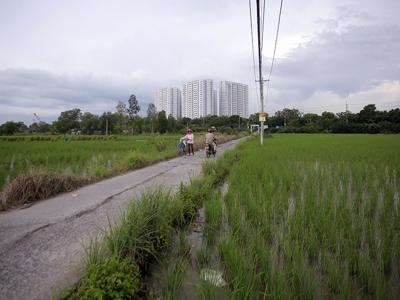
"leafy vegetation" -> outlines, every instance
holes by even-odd
[[[75,135],[57,136],[35,135],[33,136],[11,136],[0,138],[0,186],[2,190],[0,209],[4,209],[11,206],[43,199],[61,192],[70,191],[84,184],[125,172],[129,170],[140,168],[161,160],[174,157],[178,154],[178,147],[179,135],[149,135],[127,136],[87,136]],[[235,137],[233,136],[218,136],[218,143],[222,143]],[[195,149],[202,148],[203,138],[197,138]]]
[[[137,264],[142,279],[148,272],[152,262],[161,260],[168,253],[173,245],[177,258],[170,266],[163,293],[166,299],[175,299],[181,285],[188,261],[190,250],[186,235],[181,232],[174,243],[173,238],[175,230],[184,230],[192,221],[200,205],[212,195],[211,191],[220,183],[221,179],[215,175],[217,170],[232,164],[238,157],[229,151],[221,161],[206,166],[208,171],[203,178],[193,180],[189,186],[181,185],[178,192],[175,196],[160,190],[145,194],[140,199],[132,201],[126,212],[122,216],[119,222],[111,226],[102,237],[94,239],[86,247],[85,267],[86,273],[77,286],[63,291],[58,297],[65,299],[76,299],[95,292],[99,295],[104,295],[117,290],[121,299],[128,299],[142,296],[148,292],[143,286],[132,295],[131,288],[122,289],[119,285],[121,281],[125,283],[125,276],[118,280],[112,279],[120,276],[119,270],[127,264]],[[117,273],[107,271],[110,264],[115,264],[121,268],[115,268]],[[137,272],[127,274],[135,280]],[[99,279],[98,274],[104,274],[104,278]],[[117,286],[112,285],[113,281]]]
[[[257,141],[253,140],[242,149],[241,160],[229,172],[229,189],[225,199],[229,229],[227,236],[218,245],[221,260],[225,267],[231,299],[251,299],[267,297],[275,299],[346,298],[376,298],[381,299],[398,298],[400,292],[398,284],[400,250],[399,186],[400,158],[396,150],[400,148],[398,136],[335,135],[279,135],[267,140],[264,147],[259,146]]]
[[[267,118],[266,123],[269,127],[269,131],[273,133],[279,132],[282,133],[316,133],[320,132],[343,133],[369,133],[373,134],[380,133],[400,133],[400,108],[392,109],[388,111],[377,111],[375,104],[368,104],[358,113],[354,113],[347,111],[335,114],[331,112],[325,111],[320,115],[313,113],[303,113],[297,109],[290,109],[286,108],[277,112],[272,116]],[[249,119],[251,124],[258,124],[258,114],[252,114]]]

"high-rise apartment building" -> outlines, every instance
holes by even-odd
[[[217,117],[218,113],[218,103],[217,92],[215,89],[213,92],[213,108],[212,115],[216,115]]]
[[[248,117],[248,85],[234,82],[226,81],[220,81],[219,106],[219,115],[221,116],[225,115],[226,116],[238,115],[242,117]]]
[[[203,117],[203,116],[216,114],[215,110],[215,106],[214,102],[215,98],[213,85],[213,81],[209,79],[204,80],[198,80],[187,82],[183,85],[182,100],[182,116],[187,117],[192,119],[195,118]]]
[[[181,93],[180,89],[174,87],[172,88],[163,88],[156,91],[155,96],[155,102],[156,110],[159,112],[164,110],[166,112],[166,116],[172,115],[175,118],[179,118],[182,116],[181,107]]]

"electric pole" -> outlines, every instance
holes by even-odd
[[[259,74],[260,92],[261,112],[262,113],[264,113],[264,108],[263,89],[263,85],[264,83],[262,75],[262,63],[261,42],[260,35],[261,31],[260,12],[260,5],[259,0],[256,0],[257,14],[257,26],[258,42],[258,46],[259,66]],[[260,144],[263,145],[264,131],[264,119],[261,119],[261,125],[260,140]]]
[[[345,114],[346,118],[346,124],[348,124],[348,107],[347,98],[346,100],[346,110]]]

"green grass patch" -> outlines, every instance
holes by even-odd
[[[86,255],[84,259],[85,267],[85,273],[79,284],[72,288],[63,291],[59,297],[65,299],[75,299],[85,297],[89,295],[100,295],[98,299],[112,299],[106,295],[114,293],[121,299],[128,299],[146,296],[147,290],[134,284],[134,288],[125,285],[125,277],[120,277],[120,271],[128,265],[134,269],[140,270],[129,275],[135,283],[138,272],[141,279],[148,274],[151,263],[160,262],[169,255],[173,245],[175,258],[169,269],[163,291],[164,299],[176,299],[185,273],[191,248],[187,241],[185,231],[194,218],[198,209],[204,201],[208,201],[213,194],[213,190],[221,181],[221,177],[217,174],[237,160],[237,155],[230,151],[215,163],[207,165],[208,173],[201,178],[194,180],[188,185],[181,185],[176,196],[161,190],[145,194],[140,199],[132,201],[127,210],[116,224],[111,224],[103,236],[92,240],[86,247]],[[108,268],[109,264],[115,264],[116,273],[110,272]],[[173,234],[177,229],[180,233],[174,243]],[[103,274],[105,278],[99,279],[98,274]],[[111,283],[115,279],[116,287]],[[117,285],[122,282],[122,286]]]
[[[400,219],[399,210],[400,138],[394,135],[276,135],[271,139],[267,139],[262,148],[254,138],[239,149],[240,159],[231,168],[228,179],[229,189],[225,199],[226,203],[230,233],[219,245],[221,259],[225,266],[232,298],[251,299],[262,297],[277,299],[342,298],[398,298],[400,294],[398,282],[400,271]]]
[[[179,135],[150,135],[128,136],[53,136],[49,135],[39,136],[10,136],[0,137],[0,180],[1,198],[0,211],[14,206],[43,199],[61,192],[69,191],[88,183],[136,169],[144,167],[162,160],[172,158],[178,155]],[[219,136],[219,144],[235,137],[233,136]],[[202,148],[202,140],[198,138],[196,148]],[[56,182],[55,187],[49,183]]]

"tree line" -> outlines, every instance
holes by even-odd
[[[126,103],[122,101],[118,101],[114,112],[105,112],[99,115],[88,112],[84,112],[80,109],[76,108],[62,112],[56,120],[50,124],[42,121],[35,122],[28,126],[21,122],[8,121],[0,126],[0,134],[22,134],[26,133],[57,134],[130,134],[153,133],[184,133],[188,127],[196,132],[205,131],[210,127],[214,126],[219,132],[231,134],[243,130],[247,130],[251,124],[259,124],[257,112],[248,118],[243,118],[239,116],[208,116],[196,119],[182,118],[175,119],[174,117],[166,115],[165,111],[157,112],[154,103],[149,104],[146,116],[142,117],[138,114],[141,108],[135,95],[131,95]],[[400,109],[398,108],[387,111],[377,111],[375,104],[369,104],[358,113],[344,112],[340,113],[324,112],[320,115],[312,113],[304,114],[297,109],[285,109],[277,111],[273,116],[268,116],[266,120],[268,127],[267,132],[276,133],[276,132],[309,133],[329,132],[334,133],[400,133]]]
[[[360,112],[356,113],[348,112],[334,113],[326,111],[320,115],[313,113],[302,114],[298,109],[290,109],[286,108],[277,112],[272,116],[266,119],[270,132],[313,133],[327,132],[332,133],[400,133],[400,109],[398,108],[387,111],[378,111],[375,104],[370,104],[365,106]],[[250,123],[258,123],[258,115],[254,114],[250,116]]]

